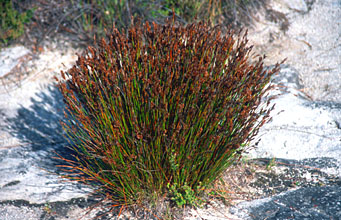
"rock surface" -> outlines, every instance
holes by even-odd
[[[337,179],[341,178],[341,55],[341,46],[340,42],[341,28],[340,18],[341,10],[341,2],[337,0],[317,1],[304,1],[271,1],[271,8],[278,13],[278,20],[255,23],[256,28],[250,32],[251,42],[268,56],[268,62],[273,64],[276,59],[287,58],[286,66],[283,66],[280,74],[274,78],[274,84],[283,84],[277,93],[282,95],[274,101],[276,105],[272,122],[264,126],[259,133],[261,140],[258,144],[256,149],[250,152],[251,157],[260,157],[289,159],[294,166],[306,166],[313,167],[331,175],[335,175]],[[341,184],[337,180],[332,186],[306,186],[271,197],[241,203],[230,209],[231,213],[242,219],[341,219]],[[281,30],[284,23],[288,26],[286,30]],[[310,173],[307,178],[312,178]],[[298,5],[293,2],[300,2]],[[285,15],[281,20],[281,15]]]
[[[305,94],[300,91],[301,85],[298,81],[298,74],[296,70],[288,66],[282,66],[281,73],[274,78],[274,84],[280,85],[273,95],[280,94],[273,102],[276,106],[272,114],[272,121],[261,128],[259,135],[260,139],[255,150],[250,151],[250,156],[257,157],[293,159],[297,160],[323,158],[332,158],[335,164],[333,164],[328,167],[323,168],[316,162],[316,166],[327,170],[329,173],[341,176],[341,127],[341,103],[314,101],[309,100]]]
[[[275,101],[276,105],[272,122],[263,127],[259,134],[260,140],[256,149],[250,151],[249,157],[266,159],[270,165],[271,158],[275,158],[277,162],[274,169],[278,171],[276,175],[267,173],[259,174],[258,183],[265,186],[263,190],[273,184],[272,189],[276,194],[264,193],[265,198],[239,203],[230,208],[218,203],[205,209],[192,210],[186,219],[285,219],[289,218],[300,219],[340,219],[341,213],[341,88],[340,37],[341,31],[339,19],[341,10],[341,2],[337,0],[320,1],[316,0],[284,0],[270,2],[271,12],[265,11],[259,15],[259,22],[254,22],[254,29],[249,31],[250,40],[260,52],[268,55],[268,65],[273,64],[287,57],[288,61],[282,67],[280,74],[274,78],[274,83],[280,87],[272,95],[281,94]],[[60,94],[51,82],[54,75],[58,75],[57,71],[68,68],[75,60],[77,51],[65,45],[66,50],[52,46],[45,48],[41,54],[28,62],[24,69],[26,78],[16,82],[9,70],[21,63],[20,59],[30,51],[20,46],[7,50],[18,51],[16,58],[6,51],[1,51],[0,72],[0,219],[8,220],[23,219],[78,219],[84,214],[88,207],[96,202],[89,194],[89,189],[82,185],[61,181],[55,173],[63,172],[54,166],[61,162],[51,158],[57,153],[68,157],[67,142],[63,137],[59,122],[62,117],[63,105]],[[290,175],[297,176],[302,185],[278,189],[283,185],[290,185]],[[133,219],[129,214],[121,215],[121,219]],[[286,164],[284,168],[278,165],[282,162]],[[286,180],[282,174],[288,172]],[[277,179],[284,180],[277,184]],[[262,183],[260,176],[265,178]],[[92,213],[84,218],[90,218]]]
[[[340,42],[341,28],[340,18],[341,10],[341,0],[282,0],[280,1],[270,1],[269,5],[270,11],[264,12],[260,12],[258,15],[259,22],[255,21],[253,28],[249,30],[249,37],[250,41],[260,53],[267,55],[267,64],[271,65],[286,58],[286,63],[296,69],[299,75],[299,79],[303,87],[303,91],[316,101],[326,101],[341,102],[341,67],[340,63],[341,57],[341,46]]]
[[[18,47],[8,48],[5,49],[0,52],[0,64],[1,68],[0,71],[0,78],[5,77],[14,67],[20,63],[21,58],[30,54],[30,51],[26,48],[22,46],[16,46]]]
[[[261,199],[248,202],[239,203],[236,207],[231,208],[231,213],[236,215],[240,218],[245,220],[258,219],[267,219],[271,220],[282,219],[340,219],[341,215],[341,186],[327,186],[325,187],[302,188],[295,190],[285,192],[270,198]]]

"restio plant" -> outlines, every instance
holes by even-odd
[[[179,24],[172,19],[163,25],[134,23],[128,30],[127,34],[121,33],[115,28],[107,40],[102,39],[95,47],[88,47],[84,55],[80,55],[75,65],[63,74],[58,84],[66,104],[66,120],[62,123],[74,152],[73,159],[64,159],[70,165],[64,166],[66,173],[65,177],[90,185],[117,205],[145,204],[156,198],[168,198],[180,206],[200,204],[201,197],[227,167],[240,157],[246,145],[254,139],[260,127],[269,120],[269,113],[273,108],[268,100],[264,102],[267,92],[272,88],[269,84],[271,76],[279,71],[279,63],[272,69],[266,70],[263,66],[263,57],[258,56],[256,61],[252,61],[246,35],[229,31],[223,35],[218,26],[212,27],[203,21],[185,26]]]

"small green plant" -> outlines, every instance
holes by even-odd
[[[44,204],[44,211],[45,211],[50,214],[52,212],[50,204],[48,202]]]
[[[272,169],[276,164],[276,158],[272,158],[267,165],[266,168],[268,171]]]
[[[24,24],[28,22],[29,22],[33,15],[33,9],[30,9],[26,11],[21,13],[15,9],[14,5],[12,0],[0,0],[0,45],[2,44],[6,44],[11,40],[13,40],[21,36],[24,32]]]
[[[66,119],[62,124],[74,153],[74,160],[61,158],[70,164],[64,167],[68,174],[64,177],[91,185],[117,205],[141,204],[167,194],[178,206],[201,204],[198,199],[231,164],[239,158],[245,143],[249,143],[255,136],[261,126],[269,120],[269,114],[272,109],[269,101],[262,104],[261,100],[272,87],[268,85],[272,75],[279,71],[279,63],[271,70],[263,69],[263,57],[251,63],[249,59],[251,47],[247,46],[246,35],[237,35],[231,30],[222,37],[220,28],[201,22],[183,26],[170,19],[165,25],[133,24],[128,30],[127,35],[114,29],[107,42],[103,38],[96,47],[89,47],[85,54],[79,57],[76,65],[66,72],[62,72],[63,80],[58,83],[66,105]]]
[[[299,181],[295,181],[294,183],[296,186],[300,186],[301,184],[301,182]]]
[[[177,186],[177,184],[171,185],[171,187],[169,183],[168,182],[167,187],[171,195],[171,199],[176,203],[178,207],[182,207],[185,205],[197,206],[202,203],[201,202],[199,198],[196,195],[195,191],[185,183],[182,187]]]

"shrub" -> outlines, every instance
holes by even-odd
[[[114,22],[121,27],[125,27],[128,26],[130,20],[130,16],[132,16],[130,7],[138,3],[134,0],[132,5],[129,5],[127,0],[114,1],[110,0],[78,0],[69,2],[63,10],[68,12],[71,16],[64,16],[65,22],[70,24],[73,30],[77,33],[82,33],[82,39],[86,41],[90,41],[94,35],[101,37],[105,36],[105,29],[112,26],[110,25]],[[60,14],[64,14],[63,12]]]
[[[130,27],[127,35],[120,33],[115,27],[107,42],[103,38],[96,47],[89,47],[84,55],[80,55],[74,67],[62,74],[63,80],[58,83],[66,104],[66,121],[62,123],[75,152],[74,160],[67,160],[70,165],[64,167],[68,173],[65,177],[92,185],[114,202],[122,205],[139,204],[156,194],[160,198],[167,195],[181,205],[194,204],[193,197],[200,196],[204,189],[209,188],[219,175],[239,157],[245,146],[253,139],[262,125],[269,120],[269,114],[273,107],[269,107],[269,101],[262,106],[261,99],[271,87],[268,84],[272,75],[279,71],[278,63],[272,70],[264,70],[262,56],[255,62],[250,62],[251,47],[247,46],[246,33],[237,35],[231,30],[223,37],[218,26],[214,27],[202,22],[184,26],[178,24],[172,20],[163,25],[135,24]]]
[[[250,24],[252,20],[252,15],[257,9],[264,8],[266,4],[266,0],[159,0],[153,2],[157,2],[160,4],[154,4],[153,9],[150,14],[157,20],[165,16],[170,16],[173,10],[180,19],[185,23],[189,22],[193,22],[197,18],[202,19],[209,20],[211,24],[219,24],[228,26],[233,25],[234,28],[237,28],[241,26]]]
[[[21,13],[15,9],[14,4],[11,0],[0,0],[0,47],[2,43],[3,44],[7,44],[10,40],[13,40],[21,36],[24,32],[24,23],[25,23],[29,22],[33,15],[33,9],[28,10],[22,13]]]

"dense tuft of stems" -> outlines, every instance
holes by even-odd
[[[75,152],[74,160],[67,160],[70,166],[65,166],[69,178],[94,186],[116,203],[128,205],[150,199],[152,195],[170,195],[170,186],[175,186],[181,191],[184,186],[189,187],[197,195],[212,184],[232,162],[239,158],[244,146],[252,141],[262,125],[269,120],[269,114],[273,107],[261,100],[270,88],[268,84],[272,75],[279,71],[279,64],[269,71],[264,69],[262,56],[255,62],[250,62],[251,47],[247,46],[246,34],[235,34],[232,30],[222,36],[220,29],[201,22],[183,26],[169,20],[165,25],[149,24],[133,24],[129,29],[127,35],[121,33],[115,28],[107,41],[102,39],[96,47],[89,47],[85,54],[80,56],[75,66],[66,72],[62,72],[63,80],[58,83],[67,107],[66,112],[67,119],[63,125]]]

